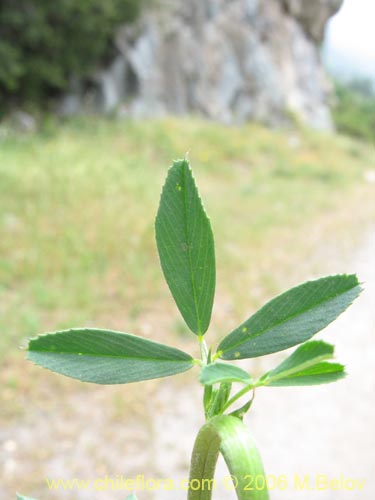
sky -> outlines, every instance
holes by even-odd
[[[375,79],[375,0],[345,0],[343,5],[338,13],[329,21],[326,31],[326,37],[323,49],[323,56],[329,68],[335,73],[340,72],[343,76],[360,75],[365,75]]]

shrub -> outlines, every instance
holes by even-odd
[[[10,101],[36,101],[40,103],[46,98],[56,95],[66,89],[72,76],[82,77],[89,74],[96,65],[110,56],[114,49],[112,40],[115,30],[120,24],[134,21],[139,13],[141,2],[137,0],[60,0],[49,2],[42,0],[0,0],[0,101],[3,105]]]
[[[375,134],[375,97],[371,83],[364,80],[354,80],[348,83],[338,82],[335,83],[336,95],[336,103],[332,111],[335,124],[338,131],[345,134],[367,141],[373,141]]]

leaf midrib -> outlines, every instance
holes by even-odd
[[[247,340],[243,340],[233,345],[229,348],[225,350],[222,349],[220,350],[223,354],[236,348],[260,336],[289,321],[298,316],[302,316],[306,313],[319,306],[325,303],[329,303],[336,298],[360,286],[359,283],[353,287],[349,288],[341,293],[330,297],[329,296],[328,300],[323,300],[306,309],[301,313],[296,313],[288,317],[284,320],[275,323],[270,327],[264,329],[257,333],[250,336]],[[234,332],[240,330],[245,326],[247,322],[243,322]]]
[[[184,219],[185,238],[186,238],[189,267],[189,268],[193,293],[194,308],[196,313],[197,324],[198,332],[197,330],[198,335],[202,335],[201,320],[199,312],[197,296],[195,280],[193,270],[191,251],[191,241],[189,237],[188,229],[187,224],[187,188],[186,176],[188,171],[189,171],[187,165],[187,169],[183,169],[183,173],[182,178],[184,196],[183,197]],[[193,185],[195,185],[193,177],[192,179]]]
[[[193,358],[185,359],[187,360],[168,359],[136,357],[105,354],[97,354],[81,352],[70,352],[50,350],[42,350],[28,349],[28,353],[41,353],[63,355],[74,355],[79,357],[86,356],[90,357],[122,359],[124,360],[131,359],[129,360],[143,361],[164,362],[168,361],[169,362],[189,362],[193,361]]]
[[[339,372],[344,374],[345,376],[345,368],[342,364],[334,362],[326,362],[326,365],[332,366],[332,365],[340,368],[340,370],[336,371],[332,371],[316,373],[308,373],[310,374],[302,373],[298,372],[287,377],[285,377],[285,380],[293,380],[293,378],[297,379],[298,378],[311,378],[336,374]],[[284,377],[280,379],[276,379],[268,380],[267,382],[273,383],[273,382],[284,379]],[[266,384],[262,384],[265,385],[269,385],[268,383]]]
[[[277,381],[277,380],[290,377],[291,375],[298,376],[298,373],[304,370],[320,363],[329,359],[332,359],[332,354],[327,354],[316,357],[311,360],[301,364],[299,366],[279,373],[274,376],[270,375],[270,377],[265,379],[266,384],[270,382]]]

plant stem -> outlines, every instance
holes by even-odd
[[[199,336],[198,338],[201,354],[203,365],[205,365],[207,364],[208,356],[208,349],[205,341],[203,337],[204,336]]]
[[[212,500],[212,491],[216,489],[217,484],[214,477],[219,452],[222,454],[231,475],[221,479],[224,488],[228,491],[235,488],[238,500],[269,500],[268,492],[262,462],[250,431],[239,418],[226,415],[212,417],[200,430],[195,441],[192,455],[189,482],[188,500]]]
[[[245,394],[251,390],[254,390],[255,388],[254,384],[246,386],[233,396],[225,405],[222,409],[222,413],[228,409],[231,405],[239,399]]]

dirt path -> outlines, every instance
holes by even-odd
[[[76,383],[64,382],[64,402],[59,391],[54,392],[48,385],[37,402],[25,401],[29,410],[0,429],[0,474],[2,481],[0,500],[13,500],[17,489],[43,500],[124,500],[125,491],[96,491],[90,482],[88,489],[48,491],[44,478],[85,479],[135,477],[140,474],[147,478],[171,478],[177,483],[187,477],[191,450],[196,433],[203,422],[200,387],[192,383],[197,373],[189,373],[157,383],[151,382],[124,388],[86,386],[78,391]],[[336,345],[337,358],[347,365],[348,377],[338,384],[306,388],[266,388],[258,391],[253,409],[246,419],[256,438],[262,454],[267,474],[275,477],[286,476],[286,490],[276,489],[271,494],[272,500],[372,500],[375,496],[375,403],[374,399],[375,377],[374,307],[375,301],[375,241],[373,235],[362,247],[351,263],[345,263],[344,269],[357,272],[367,289],[351,309],[324,332],[324,338]],[[310,479],[310,486],[314,486],[317,473],[329,479],[365,480],[364,490],[301,490],[295,487],[308,475]],[[139,500],[186,500],[186,491],[139,491]],[[232,500],[235,495],[222,487],[223,478],[228,476],[224,464],[220,462],[217,477],[218,488],[214,500]],[[243,362],[244,366],[256,371],[266,371],[281,354],[269,356],[261,360]]]
[[[248,421],[258,439],[267,471],[275,475],[286,474],[290,487],[285,491],[274,491],[273,500],[311,499],[328,500],[362,499],[367,500],[375,499],[375,371],[375,330],[374,316],[375,294],[375,240],[373,235],[366,242],[347,269],[354,270],[365,284],[365,291],[355,304],[348,311],[326,330],[324,338],[336,345],[336,357],[347,366],[348,377],[338,384],[302,389],[269,389],[259,393],[254,413]],[[298,491],[293,487],[293,479],[296,475],[303,476],[308,474],[313,482],[317,474],[325,475],[330,479],[355,479],[366,480],[363,491],[343,489],[335,491],[331,488],[327,490]]]

